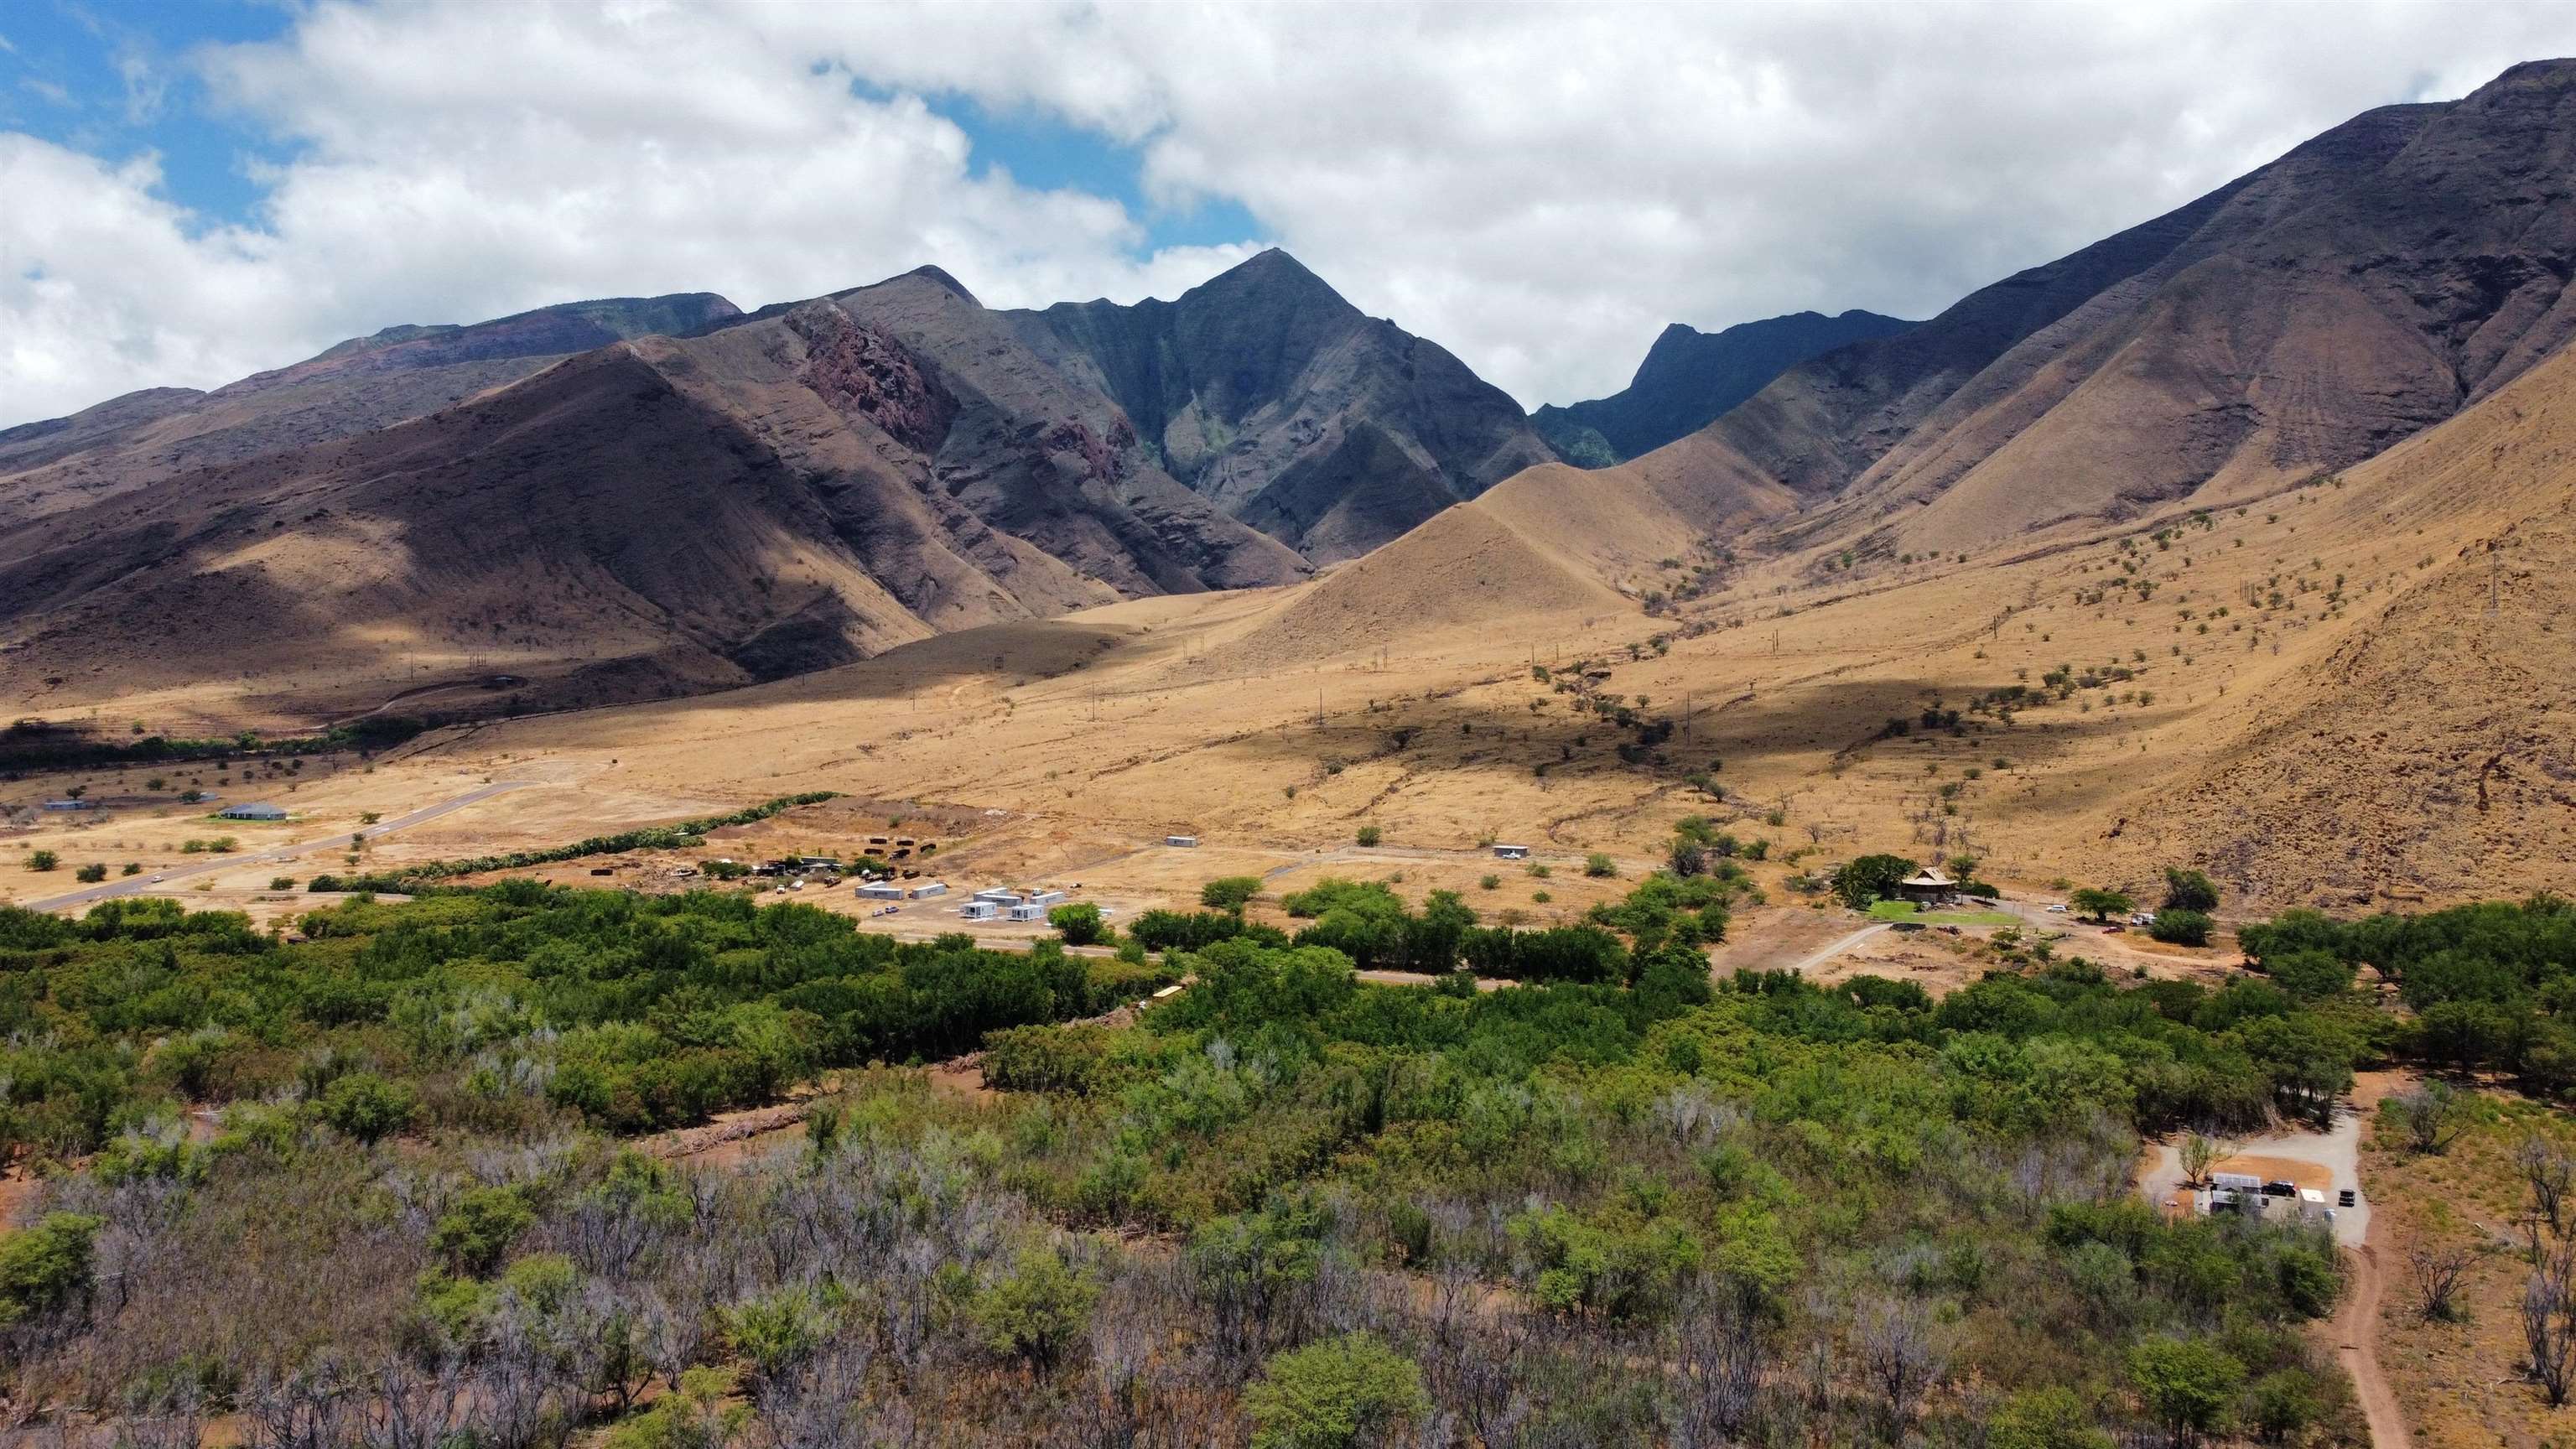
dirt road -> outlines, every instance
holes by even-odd
[[[2413,1441],[2377,1358],[2377,1341],[2384,1284],[2381,1262],[2386,1238],[2365,1195],[2351,1208],[2335,1208],[2334,1232],[2347,1269],[2347,1291],[2332,1325],[2339,1360],[2352,1379],[2376,1449],[2402,1449]],[[2322,1170],[2334,1189],[2359,1188],[2358,1157],[2363,1118],[2355,1109],[2344,1107],[2327,1132],[2293,1131],[2238,1141],[2236,1154],[2214,1165],[2214,1171],[2245,1170],[2261,1175],[2294,1172],[2300,1165]],[[2174,1144],[2153,1144],[2139,1185],[2150,1201],[2164,1206],[2182,1191],[2182,1174]]]
[[[2373,1229],[2365,1242],[2345,1253],[2349,1281],[2344,1302],[2334,1321],[2338,1358],[2352,1380],[2375,1449],[2405,1449],[2413,1440],[2394,1394],[2379,1365],[2377,1347],[2384,1282],[2380,1262],[2385,1232]]]
[[[1864,941],[1892,928],[1892,923],[1880,922],[1852,932],[1785,968],[1791,973],[1803,975],[1825,964]]]
[[[374,839],[442,817],[499,794],[540,784],[536,781],[506,781],[489,784],[459,796],[359,830],[240,854],[216,855],[203,864],[175,867],[146,876],[129,877],[59,896],[22,903],[30,910],[60,910],[87,905],[105,899],[141,894],[170,893],[166,888],[180,881],[255,865],[282,863],[311,854],[346,850],[352,833]]]

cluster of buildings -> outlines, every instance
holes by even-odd
[[[1049,909],[1068,900],[1067,892],[1056,889],[1026,891],[1004,888],[991,888],[976,892],[958,911],[959,917],[969,920],[1005,920],[1017,922],[1043,921]]]

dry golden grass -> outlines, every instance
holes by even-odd
[[[2478,1096],[2479,1121],[2439,1156],[2412,1154],[2391,1128],[2365,1138],[2362,1171],[2374,1198],[2374,1234],[2382,1238],[2381,1271],[2385,1280],[2379,1360],[2423,1449],[2544,1449],[2569,1442],[2568,1410],[2551,1410],[2537,1387],[2522,1377],[2523,1344],[2518,1312],[2529,1265],[2521,1247],[2523,1191],[2512,1153],[2524,1134],[2537,1131],[2576,1146],[2576,1131],[2561,1114],[2504,1093]],[[2408,1250],[2424,1244],[2473,1247],[2477,1254],[2459,1289],[2457,1322],[2427,1321],[2420,1312],[2422,1299],[2407,1271]]]

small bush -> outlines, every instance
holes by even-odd
[[[107,873],[107,866],[103,863],[89,863],[78,867],[75,872],[76,880],[85,883],[95,883],[105,880]]]
[[[47,872],[57,869],[60,863],[60,858],[57,852],[49,849],[40,849],[30,852],[26,863],[29,870],[40,872]]]
[[[1259,891],[1262,883],[1260,877],[1248,876],[1216,878],[1203,884],[1200,895],[1201,904],[1207,908],[1240,912]]]
[[[1356,834],[1356,843],[1363,847],[1376,847],[1383,837],[1380,828],[1372,825],[1358,827]]]
[[[1587,856],[1583,872],[1589,878],[1606,878],[1615,877],[1618,872],[1614,861],[1606,853],[1594,852]]]

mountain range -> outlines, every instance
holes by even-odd
[[[1172,300],[991,310],[937,268],[749,315],[711,294],[570,304],[467,327],[398,327],[209,393],[156,389],[0,435],[0,689],[34,711],[223,679],[249,707],[332,717],[433,681],[510,675],[514,705],[574,705],[725,687],[851,661],[927,635],[1154,595],[1286,585],[1335,569],[1299,606],[1397,630],[1411,608],[1446,613],[1537,593],[1593,606],[1706,593],[1751,568],[1807,582],[2016,556],[2180,509],[2235,508],[2341,472],[2493,399],[2576,335],[2576,64],[2519,65],[2460,101],[2374,109],[2176,210],[1977,291],[1927,321],[1806,313],[1706,333],[1668,328],[1621,394],[1529,416],[1441,347],[1360,312],[1285,252],[1269,251]],[[1473,537],[1483,566],[1463,594],[1424,596],[1451,544]]]

